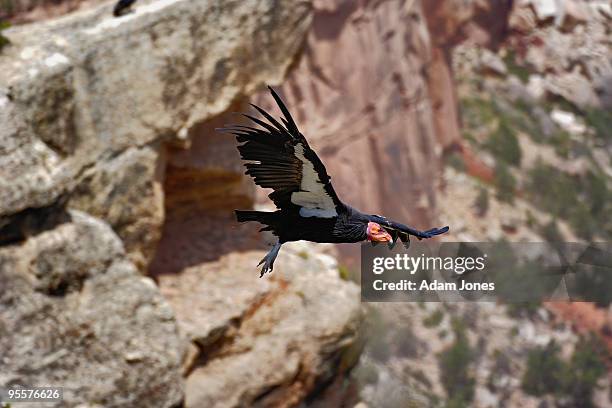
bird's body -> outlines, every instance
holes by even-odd
[[[343,211],[337,216],[327,218],[317,217],[303,217],[298,212],[290,210],[281,210],[273,212],[266,212],[237,210],[238,221],[257,221],[266,225],[270,231],[279,238],[280,243],[303,240],[320,243],[352,243],[366,240],[366,228],[368,221],[365,215],[347,206],[345,211]]]
[[[119,0],[114,7],[113,11],[113,15],[116,17],[122,16],[130,11],[132,6],[136,1],[137,0]]]
[[[263,115],[267,122],[248,115],[244,115],[262,128],[235,126],[222,129],[235,135],[239,144],[238,149],[247,169],[246,174],[250,175],[259,186],[275,190],[269,196],[278,209],[275,213],[249,210],[236,210],[237,221],[256,221],[264,225],[263,231],[270,231],[278,237],[278,242],[260,264],[264,263],[261,274],[272,270],[273,264],[281,245],[286,242],[302,240],[320,243],[353,243],[366,240],[392,243],[399,238],[407,246],[410,234],[420,239],[432,237],[447,232],[449,227],[419,231],[377,215],[364,214],[342,202],[334,190],[324,165],[299,130],[279,96],[270,88],[272,94],[284,116],[279,122],[261,108],[253,105],[256,110]]]

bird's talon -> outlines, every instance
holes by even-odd
[[[260,278],[261,278],[267,273],[272,272],[273,268],[272,264],[269,263],[269,260],[267,255],[260,263],[260,264],[264,262],[265,260],[265,263],[260,272]]]

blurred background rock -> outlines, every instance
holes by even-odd
[[[214,132],[214,127],[241,120],[231,112],[247,110],[250,101],[272,108],[264,84],[277,86],[303,132],[325,162],[340,196],[366,211],[383,213],[421,228],[440,223],[452,226],[447,240],[482,241],[611,240],[612,117],[611,4],[605,0],[489,0],[137,1],[134,13],[113,19],[113,1],[0,0],[0,19],[6,23],[0,39],[0,359],[0,385],[63,385],[67,406],[308,407],[510,406],[537,407],[611,406],[610,355],[612,344],[612,310],[608,304],[359,304],[358,246],[294,245],[280,255],[274,275],[260,280],[254,267],[265,245],[254,226],[234,224],[231,209],[266,205],[266,197],[245,177],[232,139]]]

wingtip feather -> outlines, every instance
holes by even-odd
[[[272,87],[268,86],[269,89],[278,106],[282,112],[285,118],[283,120],[287,129],[291,132],[295,132],[295,133],[299,132],[297,126],[284,102]]]

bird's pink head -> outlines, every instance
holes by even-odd
[[[391,235],[383,228],[377,223],[373,222],[368,222],[367,229],[367,240],[377,242],[393,242]]]

